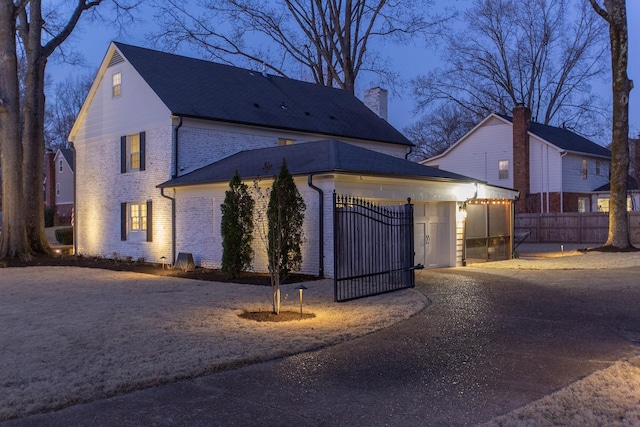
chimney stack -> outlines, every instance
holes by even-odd
[[[513,128],[513,155],[514,189],[520,192],[520,197],[515,206],[516,213],[526,213],[526,200],[530,190],[530,165],[529,136],[528,131],[531,118],[531,113],[530,109],[520,102],[513,110],[513,116],[512,120]]]
[[[365,91],[364,96],[364,104],[370,109],[377,115],[386,121],[388,121],[388,90],[378,87],[374,87],[369,89]]]

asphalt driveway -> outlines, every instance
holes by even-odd
[[[424,271],[419,275],[417,289],[433,301],[429,307],[410,319],[378,332],[338,345],[269,362],[145,390],[13,421],[6,425],[327,425],[391,425],[395,426],[428,425],[474,425],[522,406],[623,358],[640,352],[640,267],[612,270],[504,270],[486,271],[469,268]]]

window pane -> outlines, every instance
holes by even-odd
[[[146,203],[142,203],[141,205],[140,203],[140,214],[141,230],[147,230],[147,207]]]
[[[507,160],[500,160],[499,163],[499,179],[508,179],[509,177],[509,161]]]
[[[139,216],[139,205],[135,204],[131,204],[131,230],[136,230],[136,231],[140,229]]]
[[[131,154],[130,163],[130,168],[133,169],[139,169],[140,167],[140,153],[133,153]]]
[[[127,136],[127,140],[129,153],[130,162],[129,167],[132,170],[136,170],[140,169],[141,156],[140,155],[140,138],[139,134],[136,134]]]
[[[112,96],[119,96],[121,93],[121,73],[114,73],[112,77]]]

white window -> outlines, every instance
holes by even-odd
[[[133,172],[134,171],[145,171],[145,139],[146,132],[140,132],[140,133],[121,137],[121,173]]]
[[[59,196],[60,194],[60,183],[56,183],[56,196]]]
[[[112,95],[113,97],[117,97],[121,95],[121,89],[122,79],[121,72],[117,72],[112,75]]]
[[[134,232],[147,231],[147,207],[146,202],[142,203],[134,203],[130,205],[130,231]]]
[[[121,203],[121,241],[128,240],[138,242],[152,242],[152,228],[151,224],[152,218],[152,203],[149,199],[148,201],[138,202]]]
[[[293,139],[279,138],[279,145],[282,146],[286,145],[290,145],[294,144],[295,141]]]
[[[585,159],[583,159],[582,162],[582,177],[583,179],[587,179],[588,177],[588,161]]]
[[[598,198],[597,201],[598,212],[609,212],[610,206],[610,199],[608,198]],[[627,200],[627,211],[632,211],[632,201],[630,197],[628,197]]]
[[[499,163],[499,179],[509,179],[509,161],[507,160],[500,160]]]
[[[595,164],[595,174],[598,176],[602,175],[601,174],[601,165],[600,161],[596,161]]]
[[[578,212],[582,213],[589,212],[589,198],[585,197],[579,197],[578,200]]]
[[[63,161],[61,160],[59,160],[59,172],[62,173],[63,171]]]
[[[140,137],[138,133],[133,135],[127,135],[127,146],[128,170],[133,171],[140,170],[141,149],[140,142]]]

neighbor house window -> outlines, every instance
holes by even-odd
[[[121,203],[121,240],[142,241],[151,242],[152,230],[151,224],[152,214],[152,203],[150,200],[145,202],[139,202]]]
[[[598,212],[609,212],[610,206],[610,199],[608,198],[598,198],[597,201]],[[627,211],[632,211],[632,201],[630,197],[628,197],[627,200]]]
[[[582,213],[589,212],[589,198],[585,197],[579,197],[578,200],[578,212]]]
[[[145,167],[146,143],[145,132],[121,137],[121,173],[137,171],[144,171]]]
[[[509,161],[507,160],[500,160],[499,163],[499,179],[508,179],[509,177]]]
[[[59,172],[62,173],[63,171],[63,164],[62,160],[59,160]]]
[[[293,139],[289,139],[281,138],[279,140],[279,145],[282,146],[286,145],[290,145],[294,144],[295,141]]]
[[[582,177],[583,179],[587,179],[588,177],[588,167],[587,169],[588,163],[586,159],[583,159],[582,162]]]
[[[119,72],[112,75],[112,95],[113,97],[117,97],[121,95],[121,87],[122,79],[121,72]]]
[[[602,175],[601,174],[601,165],[600,161],[596,161],[595,164],[595,174],[598,176]]]
[[[60,194],[60,183],[56,183],[56,195],[59,196]]]

